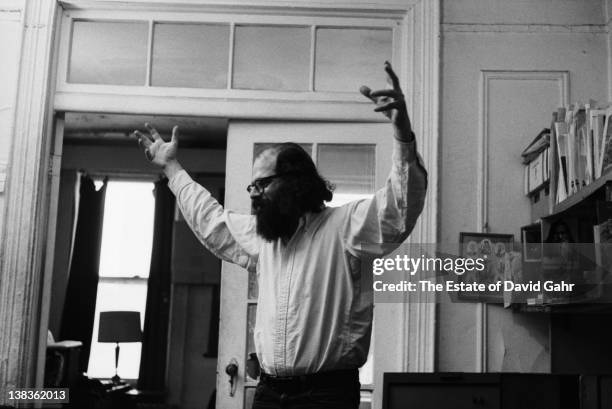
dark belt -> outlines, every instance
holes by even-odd
[[[273,376],[262,372],[260,376],[260,382],[269,386],[276,390],[283,392],[288,391],[302,391],[322,386],[329,387],[352,386],[359,380],[359,373],[358,369],[350,369],[346,370],[342,370],[328,371],[302,375],[298,376]]]

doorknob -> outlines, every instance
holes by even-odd
[[[230,397],[233,397],[236,389],[236,384],[237,384],[236,380],[238,372],[238,364],[235,358],[232,358],[232,359],[225,369],[226,374],[230,377],[229,384],[230,382]]]

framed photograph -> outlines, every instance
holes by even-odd
[[[460,232],[460,256],[466,258],[483,258],[485,261],[485,269],[482,271],[467,272],[459,277],[459,281],[467,283],[482,283],[486,285],[492,283],[499,281],[504,281],[507,255],[513,251],[514,247],[514,236],[511,234],[500,234],[480,233]],[[503,286],[499,292],[461,292],[457,295],[460,300],[467,300],[483,302],[504,303]]]

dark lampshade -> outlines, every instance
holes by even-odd
[[[140,313],[137,311],[109,311],[100,313],[98,342],[111,342],[115,343],[132,342],[140,342],[142,338],[140,318]]]

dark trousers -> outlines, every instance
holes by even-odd
[[[360,400],[360,387],[358,369],[350,370],[326,372],[302,376],[279,378],[262,374],[260,381],[256,389],[252,409],[358,409]]]

